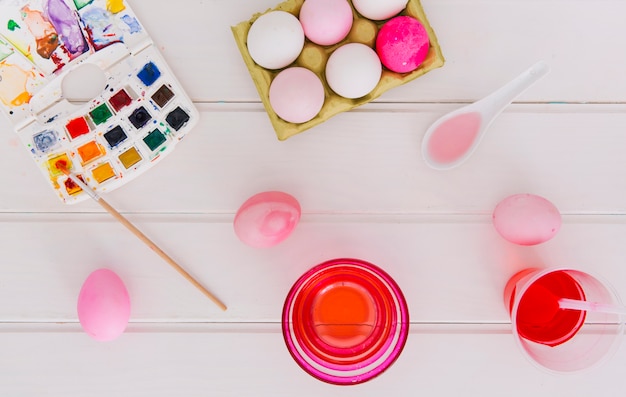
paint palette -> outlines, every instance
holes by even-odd
[[[13,125],[16,133],[61,199],[68,204],[90,197],[56,167],[57,161],[65,161],[67,167],[97,192],[110,191],[123,185],[154,165],[174,148],[176,143],[190,131],[198,120],[198,112],[127,3],[121,0],[0,0],[0,106]],[[73,85],[86,83],[95,96],[80,102],[70,102],[63,93]]]

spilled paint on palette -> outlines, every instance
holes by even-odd
[[[105,9],[94,7],[81,14],[81,18],[89,37],[90,42],[95,49],[99,50],[104,48],[111,44],[123,41],[123,32],[115,25],[110,23],[110,13]]]
[[[71,3],[64,0],[0,0],[0,7],[8,8],[8,13],[4,9],[0,9],[0,20],[6,17],[6,24],[0,27],[0,34],[28,58],[47,75],[60,72],[62,68],[73,60],[88,52],[98,51],[114,43],[123,42],[125,34],[140,36],[143,30],[137,19],[127,8],[123,0],[95,0],[85,1],[75,0],[73,4],[75,8],[70,8]],[[24,5],[14,11],[2,3],[12,5],[16,3]]]
[[[19,33],[23,29],[13,19],[9,19],[6,25],[6,30],[4,33],[4,40],[3,44],[7,45],[8,43],[21,53],[31,61],[34,60],[30,54],[30,46],[24,42],[19,38]],[[0,28],[0,36],[2,32]]]
[[[4,7],[0,13],[0,18],[5,16],[10,19],[0,26],[0,35],[33,63],[44,73],[48,74],[56,71],[59,67],[57,60],[64,61],[64,56],[62,56],[64,49],[59,40],[59,35],[45,13],[42,7],[36,8],[35,5],[27,4],[20,8],[15,10],[5,10]],[[0,0],[0,6],[3,4]]]
[[[78,11],[90,4],[93,3],[93,0],[74,0],[74,3]]]
[[[14,20],[10,19],[7,24],[7,29],[11,30],[9,31],[14,31],[15,29],[19,29],[20,27]]]
[[[5,106],[14,107],[21,106],[30,102],[32,96],[27,87],[27,83],[32,76],[32,72],[24,70],[17,65],[9,64],[3,61],[4,62],[0,62],[0,82],[3,82],[0,86],[0,100]]]
[[[42,11],[33,10],[26,6],[21,11],[22,15],[22,19],[34,37],[36,42],[36,51],[42,58],[49,59],[53,51],[59,46],[59,37],[54,27],[43,15]]]
[[[136,18],[129,15],[122,15],[121,20],[129,27],[130,31],[131,34],[140,32],[141,31],[141,27],[137,19]]]
[[[106,6],[107,10],[113,14],[116,14],[126,9],[126,7],[124,4],[123,0],[107,0],[107,2]]]
[[[1,40],[0,41],[0,61],[2,61],[14,53],[12,49],[8,44],[8,43]]]
[[[174,76],[149,36],[124,0],[0,0],[0,106],[11,121],[21,141],[61,199],[68,204],[89,198],[55,166],[61,160],[97,192],[112,191],[140,175],[173,150],[175,144],[189,132],[198,120],[197,110]],[[106,87],[86,105],[67,107],[62,95],[62,79],[84,63],[96,65],[105,73]]]
[[[88,52],[93,53],[113,43],[123,42],[125,32],[131,35],[141,35],[143,29],[132,13],[122,11],[127,9],[123,1],[100,1],[100,7],[92,0],[86,1],[74,0],[75,10],[70,9],[65,0],[38,0],[30,1],[0,0],[0,21],[5,18],[5,24],[0,25],[0,61],[11,55],[13,51],[2,45],[3,39],[28,59],[44,77],[59,74],[62,69],[73,60]],[[104,8],[121,13],[117,21],[113,20],[114,15]],[[36,82],[26,85],[30,88],[40,88],[42,84]],[[24,102],[10,100],[3,103],[20,105]],[[31,89],[28,96],[21,95],[21,98],[31,98],[35,92]],[[89,33],[88,41],[84,34]],[[82,16],[79,10],[84,9]],[[5,87],[4,91],[12,91]]]
[[[49,0],[44,4],[44,9],[50,21],[60,36],[63,43],[70,54],[74,57],[83,53],[88,50],[87,43],[83,36],[81,28],[77,20],[68,6],[61,0]]]

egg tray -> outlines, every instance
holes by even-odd
[[[360,98],[350,99],[342,97],[333,92],[325,80],[325,65],[332,52],[340,46],[350,43],[362,43],[374,48],[378,31],[386,21],[375,21],[362,17],[353,7],[353,25],[347,37],[339,43],[329,46],[318,45],[305,38],[305,42],[301,55],[289,66],[276,70],[268,70],[256,64],[247,50],[247,35],[252,24],[261,16],[272,11],[286,11],[298,17],[301,7],[305,0],[288,0],[265,12],[255,14],[248,20],[231,27],[236,42],[279,140],[284,140],[319,124],[338,114],[370,102],[389,90],[413,80],[436,68],[442,67],[445,61],[434,31],[429,23],[419,0],[409,0],[405,9],[399,14],[414,17],[422,23],[428,34],[430,42],[429,52],[423,63],[414,71],[407,73],[395,73],[384,67],[380,81],[370,93]],[[317,116],[304,123],[290,123],[280,118],[273,110],[269,100],[269,87],[274,77],[282,70],[296,66],[304,67],[314,72],[323,82],[325,93],[325,102]]]

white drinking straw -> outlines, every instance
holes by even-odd
[[[596,312],[619,314],[626,315],[626,307],[618,305],[609,304],[597,302],[576,300],[574,299],[562,298],[558,300],[560,309],[566,309]]]

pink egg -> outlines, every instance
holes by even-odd
[[[347,36],[352,26],[353,20],[353,15],[351,7],[347,0],[306,0],[302,6],[299,15],[299,19],[302,25],[305,35],[310,41],[323,46],[336,44]]]
[[[293,123],[302,123],[310,120],[318,114],[324,104],[325,96],[323,84],[317,75],[308,69],[300,67],[290,67],[280,72],[273,80],[270,86],[269,93],[269,99],[271,107],[278,116],[284,120]]]
[[[393,72],[402,73],[410,72],[416,69],[422,64],[429,52],[430,43],[427,31],[421,22],[414,18],[409,16],[398,16],[385,23],[380,29],[376,39],[376,50],[380,58],[383,65]]]
[[[121,335],[125,330],[130,318],[130,298],[124,283],[113,271],[106,269],[98,269],[90,274],[83,284],[78,297],[77,310],[80,323],[85,332],[94,339],[100,341],[110,341]]]
[[[291,195],[278,191],[267,191],[255,195],[244,202],[237,212],[234,221],[234,227],[235,233],[242,242],[256,248],[264,248],[273,246],[285,240],[293,231],[300,219],[301,211],[298,201]]]
[[[515,244],[527,246],[539,244],[548,241],[556,235],[560,228],[562,220],[560,212],[551,202],[544,198],[536,195],[528,194],[515,194],[504,199],[496,206],[492,217],[495,228],[500,235],[507,240]]]

